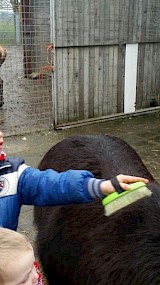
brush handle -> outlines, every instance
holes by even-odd
[[[110,180],[117,193],[119,194],[125,191],[120,185],[118,179],[115,177]]]

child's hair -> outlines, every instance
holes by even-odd
[[[5,279],[7,278],[7,273],[5,269],[8,262],[9,261],[15,261],[19,254],[27,251],[31,251],[33,250],[32,246],[27,239],[27,237],[26,236],[12,230],[0,227],[0,284],[3,284]]]

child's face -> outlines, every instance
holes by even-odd
[[[3,143],[4,142],[3,139],[3,134],[0,130],[0,151],[2,149]]]
[[[13,259],[8,262],[6,270],[8,278],[7,279],[4,283],[4,285],[37,285],[38,283],[38,275],[35,268],[34,263],[35,259],[34,254],[32,250],[29,250],[29,251],[22,253],[18,259],[16,259],[13,263]]]

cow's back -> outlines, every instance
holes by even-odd
[[[137,154],[130,146],[120,139],[108,136],[77,136],[66,139],[54,146],[44,157],[39,166],[40,169],[52,168],[58,171],[64,171],[70,169],[86,169],[92,172],[98,178],[102,178],[109,179],[121,173],[146,177],[150,180],[149,186],[154,193],[150,198],[144,199],[119,211],[110,217],[105,217],[103,208],[100,199],[88,204],[53,207],[35,208],[35,222],[38,229],[37,242],[38,250],[44,270],[50,285],[58,284],[89,285],[87,284],[98,285],[135,285],[139,284],[148,285],[152,285],[160,284],[160,209],[159,200],[160,202],[159,186],[146,168]]]

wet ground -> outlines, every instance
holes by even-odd
[[[20,136],[6,137],[5,142],[5,150],[8,155],[15,156],[20,156],[24,158],[27,164],[36,167],[46,152],[54,145],[65,138],[74,134],[110,134],[121,138],[128,142],[138,153],[154,177],[160,182],[160,111],[146,115],[142,115],[138,117],[131,117],[123,119],[118,119],[81,127],[59,131],[45,132],[38,132],[30,135]],[[33,225],[33,207],[23,206],[21,211],[18,231],[26,233],[33,244],[35,239],[35,229]]]

